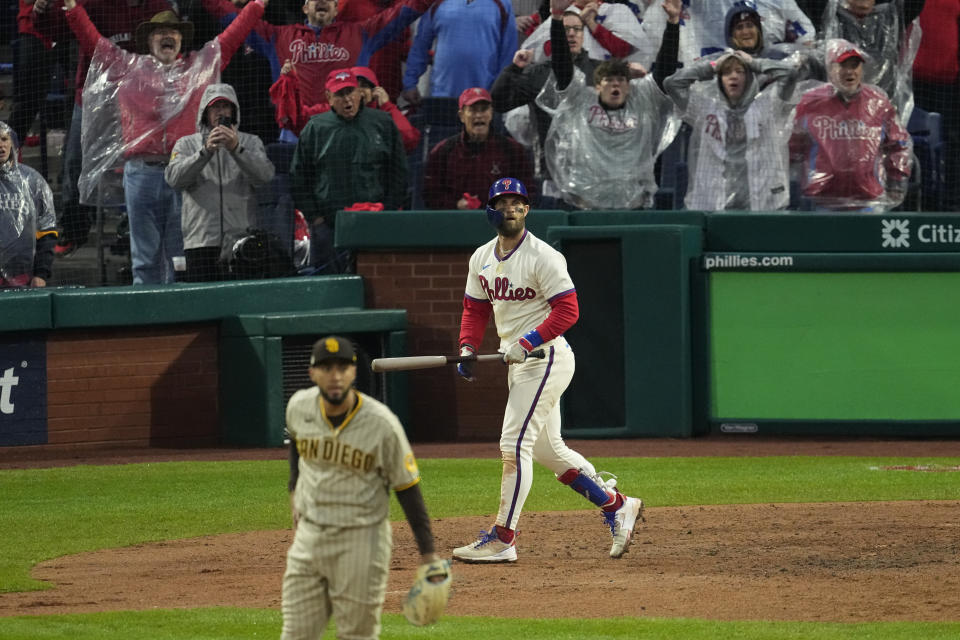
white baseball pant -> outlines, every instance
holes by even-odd
[[[571,347],[562,336],[541,345],[547,356],[543,359],[531,358],[520,364],[510,365],[508,375],[509,394],[502,428],[500,444],[503,466],[500,503],[496,524],[511,529],[515,528],[532,484],[532,471],[534,459],[558,476],[572,467],[592,477],[596,474],[594,466],[580,454],[566,446],[561,436],[560,398],[572,379],[575,369],[575,358]]]

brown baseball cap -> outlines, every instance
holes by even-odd
[[[315,366],[327,360],[340,360],[355,364],[357,361],[357,357],[355,349],[351,341],[347,338],[341,336],[331,335],[318,340],[313,346],[310,362],[310,366]]]
[[[166,27],[180,31],[182,38],[182,49],[186,49],[193,36],[194,28],[192,23],[181,20],[173,10],[165,10],[156,14],[148,21],[143,22],[138,25],[135,32],[135,40],[138,51],[149,54],[148,40],[151,33],[157,28]]]

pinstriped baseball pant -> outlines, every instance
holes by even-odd
[[[593,465],[577,452],[567,447],[561,436],[560,398],[572,379],[575,369],[575,359],[572,349],[562,336],[542,345],[547,355],[544,359],[529,359],[523,363],[510,366],[508,376],[509,393],[501,435],[500,446],[503,463],[500,504],[496,524],[514,530],[531,487],[533,461],[540,463],[558,475],[572,468],[579,469],[590,475],[596,474]]]
[[[392,546],[392,531],[388,519],[369,527],[337,527],[323,526],[301,519],[287,557],[287,566],[283,578],[282,601],[283,625],[282,640],[317,640],[322,636],[332,615],[336,628],[336,636],[341,640],[375,640],[379,637],[381,612],[386,591]]]

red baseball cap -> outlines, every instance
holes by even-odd
[[[234,103],[228,98],[224,96],[216,96],[205,106],[209,107],[221,102],[225,102],[231,105]]]
[[[863,63],[864,59],[864,55],[860,51],[855,48],[850,48],[845,50],[838,54],[835,60],[836,63],[842,63],[847,60],[853,58],[859,58]]]
[[[458,107],[460,109],[480,101],[492,102],[492,98],[489,92],[485,89],[479,87],[467,88],[462,92],[459,98]]]
[[[327,76],[325,88],[332,93],[336,93],[342,89],[350,87],[355,88],[358,86],[357,79],[351,69],[347,68],[332,70]]]
[[[363,78],[369,81],[375,86],[379,86],[380,84],[374,72],[370,68],[362,66],[355,66],[349,70],[358,78]]]

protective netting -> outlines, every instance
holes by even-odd
[[[490,0],[273,0],[266,5],[240,0],[147,0],[119,3],[85,0],[82,9],[63,11],[63,0],[23,0],[9,22],[6,110],[0,113],[20,145],[20,165],[33,167],[52,187],[59,236],[51,283],[85,285],[217,280],[351,272],[354,256],[334,244],[338,212],[430,209],[482,211],[491,182],[506,175],[524,181],[535,208],[588,209],[805,210],[843,211],[958,210],[958,6],[946,0],[676,0],[571,4],[557,16],[565,39],[551,39],[550,2]],[[22,216],[3,221],[3,250],[29,236]],[[571,73],[559,86],[553,64],[556,44],[570,51]],[[622,72],[622,95],[606,102],[600,84],[614,82]],[[601,63],[616,58],[640,66],[601,68]],[[164,46],[178,48],[172,61],[164,61]]]

